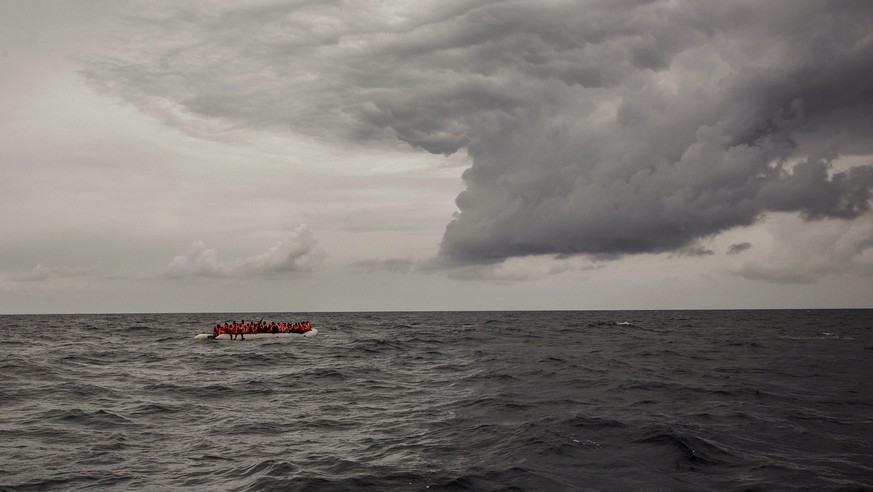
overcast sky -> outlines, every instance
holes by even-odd
[[[645,309],[873,307],[873,30],[873,1],[483,0],[109,1],[3,1],[0,7],[0,313],[405,310],[454,309]]]

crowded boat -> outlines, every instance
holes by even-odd
[[[242,320],[215,324],[211,334],[198,334],[194,339],[237,340],[268,338],[292,338],[300,336],[307,337],[315,336],[318,330],[313,328],[310,321],[292,322],[266,322],[262,320],[249,322]]]

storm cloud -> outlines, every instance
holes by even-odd
[[[727,251],[727,255],[736,255],[741,253],[751,248],[752,244],[748,242],[744,242],[740,243],[735,243],[730,245]]]
[[[873,3],[861,1],[698,2],[694,1],[456,1],[407,4],[386,2],[267,2],[146,5],[131,11],[132,27],[112,50],[87,60],[89,84],[191,131],[190,118],[223,122],[216,132],[232,132],[236,126],[292,131],[340,141],[390,144],[399,141],[431,153],[448,155],[466,149],[473,165],[462,175],[466,188],[455,200],[459,210],[446,228],[439,254],[449,263],[490,263],[525,255],[586,255],[609,257],[625,254],[702,251],[696,242],[732,228],[753,224],[769,212],[795,212],[807,220],[854,219],[868,212],[873,181],[872,165],[843,166],[841,157],[873,154],[873,88],[869,76],[873,61]],[[215,274],[236,268],[210,261],[208,249],[177,258],[176,272]]]

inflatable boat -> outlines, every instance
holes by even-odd
[[[304,337],[313,337],[318,334],[318,330],[314,327],[309,330],[301,333],[288,332],[272,333],[254,333],[246,334],[241,336],[237,335],[232,341],[262,340],[271,339],[288,339]],[[231,341],[231,335],[227,334],[223,334],[216,336],[204,333],[193,336],[195,340],[204,340]]]

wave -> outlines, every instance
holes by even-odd
[[[129,411],[130,415],[139,416],[164,416],[185,413],[193,409],[194,406],[190,404],[180,404],[158,403],[151,402],[147,403],[141,403],[136,405],[131,409]]]
[[[108,428],[130,424],[131,420],[115,413],[102,409],[91,411],[84,410],[80,408],[74,408],[70,409],[58,409],[45,411],[24,419],[22,423],[26,425],[38,424],[43,425],[58,424],[67,425],[72,424],[103,428]]]
[[[53,490],[69,490],[81,488],[95,488],[99,490],[114,487],[124,488],[123,486],[133,483],[137,476],[132,474],[123,474],[105,473],[97,474],[84,473],[80,474],[66,474],[60,477],[44,478],[39,478],[19,483],[13,483],[8,486],[1,486],[0,490],[14,492],[36,491]]]
[[[161,396],[212,400],[235,397],[258,396],[268,396],[276,392],[275,386],[259,381],[242,381],[228,377],[215,376],[207,382],[198,383],[194,381],[186,385],[167,383],[160,383],[148,385],[144,388],[148,391]],[[217,383],[213,380],[230,380],[232,383]]]
[[[486,491],[509,490],[548,490],[553,491],[578,489],[579,484],[565,483],[545,474],[519,466],[509,466],[511,467],[486,469],[476,468],[454,477],[446,479],[433,479],[432,487],[438,490],[479,490]]]
[[[419,475],[409,474],[383,473],[361,473],[357,476],[345,478],[338,478],[331,475],[315,474],[299,472],[292,478],[284,478],[272,476],[261,477],[251,483],[245,490],[270,491],[283,492],[289,490],[314,490],[330,492],[368,489],[375,490],[421,490],[430,488],[431,484]]]
[[[612,428],[623,428],[627,425],[619,420],[602,417],[596,417],[579,414],[563,421],[563,424],[575,427],[587,429]]]
[[[633,441],[638,444],[653,444],[666,453],[660,459],[669,458],[672,462],[669,466],[674,469],[694,469],[705,466],[740,465],[740,459],[715,443],[700,437],[671,429],[651,431],[642,437]]]
[[[154,331],[158,329],[157,327],[149,325],[130,325],[132,326],[127,326],[125,329],[129,331]]]

